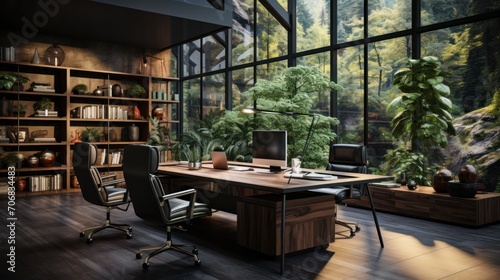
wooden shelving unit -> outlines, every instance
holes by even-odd
[[[73,190],[70,185],[72,172],[71,160],[73,145],[72,140],[76,138],[77,130],[79,135],[88,128],[95,128],[102,134],[100,138],[93,141],[98,147],[102,155],[111,151],[122,151],[125,145],[136,143],[145,143],[151,127],[147,117],[152,117],[152,109],[160,104],[164,109],[161,125],[167,127],[170,135],[174,137],[178,134],[179,101],[171,99],[176,93],[178,78],[172,77],[154,77],[146,75],[109,71],[78,69],[77,68],[20,63],[0,62],[0,72],[6,72],[28,77],[31,82],[24,84],[24,89],[8,90],[0,89],[0,100],[20,104],[26,105],[26,116],[20,116],[11,112],[2,112],[0,116],[1,127],[7,132],[21,130],[28,134],[25,141],[17,142],[11,139],[7,142],[0,142],[0,149],[3,153],[2,157],[10,153],[21,153],[26,157],[37,154],[46,149],[56,153],[56,159],[51,167],[27,167],[26,163],[16,168],[17,178],[29,178],[37,176],[61,174],[63,183],[60,190],[41,191],[40,194],[49,194]],[[32,105],[43,98],[50,98],[53,111],[57,111],[57,116],[45,117],[37,117]],[[114,162],[108,161],[98,162],[99,169],[105,172],[120,171],[122,161]],[[135,83],[141,85],[146,89],[146,95],[130,97],[126,90]],[[32,82],[49,84],[54,92],[39,92],[29,90]],[[55,138],[55,143],[33,142],[32,136],[33,132],[41,133],[41,137]],[[128,136],[128,127],[132,125],[139,127],[139,139],[132,141]],[[7,166],[3,161],[0,165],[0,182],[7,180]],[[80,83],[87,86],[88,92],[73,93],[72,88]],[[112,88],[116,84],[120,85],[122,91],[113,95]],[[162,89],[166,92],[165,98],[159,100],[156,93]],[[134,118],[131,112],[136,107],[140,110],[140,117]],[[93,93],[98,87],[107,89],[100,96]],[[85,109],[86,115],[82,115]]]

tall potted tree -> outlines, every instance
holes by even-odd
[[[418,59],[409,59],[405,68],[396,72],[392,91],[398,89],[402,92],[387,105],[387,111],[396,113],[391,122],[393,136],[398,142],[399,147],[394,151],[387,154],[386,169],[392,171],[396,170],[400,173],[407,173],[408,180],[415,180],[418,185],[429,185],[429,173],[432,173],[429,159],[434,151],[444,148],[448,145],[447,135],[456,135],[452,120],[451,110],[453,104],[449,98],[450,90],[448,86],[444,84],[444,77],[449,74],[442,70],[438,57],[429,56]],[[407,150],[406,154],[401,150]]]

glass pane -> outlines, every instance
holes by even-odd
[[[500,73],[495,65],[499,59],[500,55],[498,46],[500,43],[499,19],[495,19],[462,26],[455,27],[422,34],[422,54],[437,56],[443,64],[443,68],[451,72],[451,75],[445,77],[445,82],[450,88],[452,96],[452,101],[458,111],[453,114],[459,116],[465,113],[490,105],[492,101],[495,88],[500,88]]]
[[[258,10],[257,15],[257,60],[260,60],[278,57],[286,55],[288,50],[287,39],[287,30],[274,18],[272,14],[268,12],[266,8],[259,2],[257,5]]]
[[[219,70],[226,68],[225,46],[226,42],[225,32],[220,32],[213,36],[208,36],[203,39],[203,73],[207,72]],[[220,43],[223,42],[223,44]]]
[[[323,1],[319,1],[297,0],[297,51],[301,51],[313,49],[330,45],[330,0]]]
[[[250,88],[254,86],[253,67],[245,68],[244,69],[236,70],[232,72],[232,83],[233,81],[232,90],[232,108],[242,105],[249,101],[249,96],[244,95]]]
[[[207,115],[212,110],[219,111],[225,109],[225,74],[218,74],[216,75],[211,75],[203,78],[203,95],[202,93],[203,99],[203,116]]]
[[[232,56],[232,65],[237,65],[252,62],[254,61],[254,31],[253,27],[254,23],[254,11],[253,0],[233,0],[234,13],[233,14],[233,27],[231,28],[232,44],[231,48]]]
[[[285,61],[278,61],[280,62],[276,62],[257,66],[257,82],[261,79],[269,80],[273,78],[277,71],[283,70],[283,69],[287,68],[287,62]]]
[[[364,26],[364,11],[364,0],[337,0],[338,4],[337,19],[337,42],[340,43],[361,39],[363,38]]]
[[[320,68],[320,70],[328,76],[330,76],[330,51],[301,57],[297,58],[297,65],[311,66]],[[318,95],[310,96],[313,101],[312,111],[326,116],[330,116],[330,91],[326,91]]]
[[[340,122],[337,135],[339,143],[363,143],[363,117],[364,103],[363,98],[364,94],[363,89],[364,85],[363,78],[364,73],[363,62],[363,46],[356,46],[338,50],[338,84],[343,87],[343,91],[339,92],[337,98],[338,118]]]
[[[200,40],[196,40],[189,43],[183,45],[183,53],[184,57],[183,66],[183,76],[188,77],[193,75],[200,74],[201,64],[200,44]]]
[[[185,132],[194,129],[196,123],[200,118],[201,105],[200,100],[200,79],[196,79],[188,80],[183,82],[183,131]]]
[[[371,149],[369,155],[371,166],[378,166],[385,160],[384,156],[387,150],[393,148],[392,130],[390,122],[394,116],[386,114],[386,110],[387,106],[395,96],[389,92],[393,87],[393,79],[395,72],[401,68],[412,51],[404,47],[410,45],[410,37],[401,37],[393,39],[372,43],[368,45],[369,50],[368,65],[368,125],[367,144]]]
[[[492,11],[496,9],[500,8],[500,1],[496,0],[446,0],[442,0],[438,1],[434,0],[422,0],[422,8],[421,19],[422,25],[427,25],[447,21]]]
[[[369,1],[368,31],[369,37],[391,33],[404,30],[411,28],[411,21],[412,17],[411,8],[411,1],[405,0],[397,0],[395,1],[378,1],[374,4],[375,1]]]

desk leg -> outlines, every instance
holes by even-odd
[[[282,194],[282,209],[281,214],[282,212],[281,221],[281,253],[280,272],[282,276],[284,274],[285,256],[285,218],[286,212],[285,214],[286,208],[285,204],[286,200],[286,194]]]
[[[384,248],[384,245],[377,217],[374,205],[372,195],[370,191],[370,189],[368,185],[365,185],[368,195],[372,212],[378,235],[380,243],[381,248]]]

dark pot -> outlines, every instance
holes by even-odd
[[[410,180],[407,184],[407,188],[410,190],[416,190],[417,188],[417,184],[414,180]]]
[[[476,182],[478,178],[478,174],[475,168],[471,165],[464,165],[460,170],[458,174],[459,180],[462,183],[474,183]]]
[[[468,198],[474,198],[477,192],[477,188],[476,183],[463,183],[455,181],[449,181],[448,184],[448,192],[451,196],[455,197]]]
[[[139,139],[139,127],[132,124],[132,125],[128,127],[128,137],[130,141],[138,141]]]
[[[120,97],[122,96],[122,92],[121,87],[119,84],[114,84],[112,87],[112,95],[115,97]]]
[[[40,161],[38,157],[34,155],[32,156],[31,156],[26,160],[27,164],[28,167],[32,167],[32,168],[40,166],[39,165]]]
[[[39,153],[39,161],[41,166],[46,167],[51,167],[55,160],[55,153],[49,150],[45,150]]]
[[[448,182],[451,181],[453,176],[451,172],[447,169],[441,169],[433,176],[432,185],[433,189],[437,192],[440,193],[444,193],[448,192]]]

